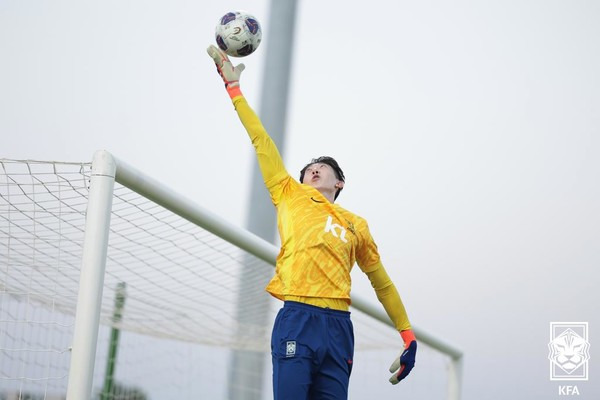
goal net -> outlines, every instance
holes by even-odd
[[[100,279],[101,297],[87,305],[89,287],[83,286],[84,242],[89,239],[91,185],[95,185],[91,163],[72,163],[0,160],[0,400],[45,399],[65,399],[75,377],[91,375],[91,398],[119,400],[174,399],[227,399],[232,377],[250,374],[264,380],[262,398],[271,399],[270,373],[263,374],[250,370],[237,370],[229,364],[231,352],[243,350],[260,353],[270,366],[270,326],[256,326],[240,320],[239,315],[265,312],[248,303],[243,311],[237,310],[241,271],[246,268],[256,272],[255,291],[263,291],[261,275],[272,272],[277,249],[240,228],[233,227],[217,217],[162,187],[157,192],[155,183],[119,161],[118,166],[124,174],[112,188],[108,212],[110,216],[105,268]],[[393,328],[364,312],[351,309],[356,339],[356,351],[350,389],[350,399],[394,397],[408,395],[414,399],[457,399],[460,374],[460,353],[434,340],[420,340],[417,364],[409,379],[394,387],[387,382],[389,364],[398,353],[401,340]],[[94,346],[84,363],[74,361],[83,353],[75,333],[77,323],[94,327],[93,313],[81,314],[87,307],[98,308],[97,340],[90,334]],[[272,320],[281,303],[271,299],[270,315]],[[169,209],[161,205],[167,197],[177,204]],[[136,192],[122,184],[137,180]],[[417,329],[417,337],[430,338],[426,332]]]

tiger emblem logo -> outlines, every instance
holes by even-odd
[[[569,328],[549,342],[549,353],[548,357],[551,362],[567,374],[570,375],[590,359],[589,350],[590,346],[589,342],[574,331]]]

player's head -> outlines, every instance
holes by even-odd
[[[320,191],[335,191],[334,200],[336,199],[343,188],[345,180],[344,174],[342,170],[339,166],[336,160],[331,157],[324,156],[312,159],[300,172],[300,182],[314,187]]]

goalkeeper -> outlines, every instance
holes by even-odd
[[[315,158],[301,170],[299,182],[292,178],[286,170],[276,146],[241,93],[239,80],[244,64],[234,67],[226,55],[214,46],[210,46],[207,51],[215,63],[239,117],[254,146],[263,178],[277,212],[278,228],[282,245],[277,259],[275,275],[266,288],[270,294],[285,302],[275,320],[271,340],[274,400],[347,399],[349,379],[352,368],[354,345],[353,329],[348,310],[350,302],[351,269],[356,262],[369,279],[379,299],[404,341],[404,350],[389,369],[393,374],[389,381],[394,385],[406,377],[414,366],[417,343],[400,296],[382,264],[375,244],[365,220],[334,203],[345,183],[344,174],[336,161],[330,157]]]

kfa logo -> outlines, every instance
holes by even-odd
[[[589,350],[590,346],[588,339],[588,322],[550,322],[550,342],[548,343],[549,351],[548,359],[550,360],[550,380],[575,380],[588,381],[588,362],[590,358]]]
[[[345,243],[347,243],[347,239],[345,238],[346,234],[346,231],[341,225],[333,223],[333,218],[330,216],[328,216],[324,232],[327,233],[327,232],[331,232],[334,237],[338,238],[338,237]],[[338,235],[338,231],[339,229],[339,233]]]
[[[577,386],[572,386],[568,385],[566,386],[559,386],[558,388],[558,392],[559,396],[564,395],[570,396],[571,395],[578,395],[580,394],[578,389]]]

